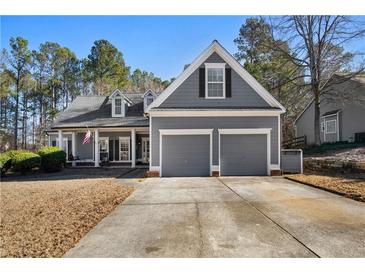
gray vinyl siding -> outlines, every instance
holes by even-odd
[[[175,176],[210,176],[210,135],[176,135],[172,136],[166,135],[161,137],[163,138],[162,146],[162,176],[166,177]]]
[[[219,107],[269,107],[268,103],[259,95],[233,70],[231,71],[232,83],[232,97],[223,99],[207,99],[199,97],[199,69],[197,69],[160,105],[161,108],[168,107],[166,108],[177,107]],[[224,61],[217,53],[213,53],[203,64],[206,62],[215,63],[224,63]],[[226,67],[230,67],[227,64]]]
[[[314,103],[312,102],[309,107],[308,107],[297,121],[295,125],[296,127],[296,137],[300,137],[305,135],[307,138],[307,143],[312,145],[315,141],[314,132]]]
[[[218,129],[247,128],[272,128],[271,135],[271,164],[278,164],[278,117],[152,117],[151,142],[151,146],[152,166],[159,166],[159,129],[213,129],[213,154],[212,165],[218,165]]]
[[[302,158],[301,151],[299,150],[291,151],[287,151],[283,150],[285,151],[281,151],[281,168],[283,172],[290,173],[301,173],[302,169]]]
[[[348,92],[348,97],[353,98],[351,102],[347,100],[343,100],[336,102],[328,102],[324,99],[320,106],[320,113],[321,117],[329,111],[340,110],[339,117],[339,141],[354,141],[354,134],[360,132],[365,132],[365,124],[364,120],[365,114],[365,85],[360,86],[352,81],[348,81],[335,88],[343,92]],[[300,136],[307,135],[307,144],[312,144],[315,142],[314,135],[314,103],[312,103],[299,118],[295,124],[298,138]],[[320,131],[321,142],[324,142],[324,133]],[[326,141],[335,140],[333,136],[329,136],[328,140],[326,136]]]
[[[231,176],[254,175],[267,175],[267,135],[260,134],[250,135],[226,135],[222,134],[220,138],[220,172],[221,176]]]

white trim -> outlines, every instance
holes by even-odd
[[[212,133],[213,129],[160,129],[159,132],[163,135],[207,135]]]
[[[240,117],[263,116],[279,116],[284,111],[278,110],[274,111],[270,110],[265,111],[245,110],[229,110],[225,111],[219,110],[189,110],[167,111],[161,111],[151,110],[149,113],[151,117]]]
[[[212,165],[212,172],[215,171],[219,171],[219,165]]]
[[[267,173],[268,177],[270,175],[271,163],[271,128],[264,128],[238,129],[234,128],[236,129],[218,129],[219,135],[218,151],[219,155],[218,154],[219,160],[219,172],[221,176],[221,167],[220,163],[221,155],[221,148],[220,150],[221,144],[221,140],[220,136],[221,134],[230,135],[237,135],[258,134],[266,134],[267,136]]]
[[[280,165],[276,164],[271,164],[270,166],[270,170],[280,170]]]
[[[152,117],[150,117],[149,120],[149,136],[150,140],[149,145],[150,146],[149,151],[150,149],[150,154],[149,167],[150,171],[154,171],[152,169]]]
[[[147,135],[149,128],[150,127],[97,127],[99,130],[99,132],[130,132],[132,128],[133,129],[136,129],[136,133],[138,133],[145,132]],[[87,130],[91,130],[95,129],[95,127],[91,127],[87,128],[83,127],[85,128],[64,128],[67,130],[77,131],[77,133],[83,133],[89,131]],[[48,132],[48,134],[57,134],[57,132]],[[73,132],[65,132],[62,134],[70,134]]]
[[[171,136],[174,135],[180,136],[178,135],[209,135],[210,137],[210,164],[209,162],[210,175],[212,175],[212,160],[213,148],[212,137],[213,129],[160,129],[159,132],[159,161],[160,165],[159,167],[160,177],[162,177],[163,176],[162,171],[162,137],[165,135]]]
[[[335,113],[324,115],[321,117],[324,118],[332,116],[337,116],[340,111],[339,109],[336,113]]]
[[[194,73],[209,56],[214,52],[215,52],[237,73],[264,99],[270,106],[278,107],[285,112],[285,108],[264,88],[260,85],[258,81],[246,71],[240,63],[225,49],[216,41],[214,41],[183,71],[169,87],[165,89],[147,109],[147,113],[153,108],[160,106],[190,75]]]
[[[333,120],[325,120],[325,134],[333,134],[337,133],[337,124],[336,119],[331,119]],[[330,133],[328,130],[328,125],[326,125],[330,122],[335,122],[334,126],[335,128],[333,132],[331,131]]]
[[[119,162],[131,162],[131,147],[130,140],[131,140],[130,136],[119,136],[118,141],[119,139]],[[121,160],[121,140],[128,140],[128,160]]]
[[[125,115],[125,100],[121,97],[119,98],[113,98],[112,101],[112,117],[124,117]],[[119,114],[118,115],[115,111],[116,108],[115,105],[115,101],[116,99],[121,100],[121,113]]]
[[[160,172],[160,166],[153,166],[151,164],[149,170],[152,171],[156,171]]]
[[[157,95],[152,89],[148,89],[142,96],[143,99],[147,94],[148,96],[148,93],[152,93],[152,95],[156,97]]]
[[[340,141],[340,130],[339,119],[339,115],[341,111],[341,110],[337,112],[337,141]]]
[[[218,129],[219,134],[257,134],[266,134],[270,133],[272,129],[270,128],[249,128],[239,129],[236,128],[232,129]]]
[[[278,130],[277,128],[278,136],[278,164],[280,170],[281,158],[281,136],[282,132],[281,123],[281,117],[279,114],[278,119]]]
[[[224,63],[205,63],[205,99],[225,99],[226,97],[226,90],[225,85],[226,81],[225,74],[225,68],[226,64]],[[216,82],[209,82],[208,79],[208,69],[222,69],[223,71],[223,82],[218,81]],[[223,86],[223,91],[222,96],[209,96],[208,89],[208,85],[209,83],[213,83],[222,84]]]

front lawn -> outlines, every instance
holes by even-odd
[[[349,198],[360,201],[365,202],[365,174],[358,174],[354,173],[350,174],[346,174],[330,172],[317,172],[305,170],[304,174],[297,174],[285,175],[286,178],[292,179],[296,181],[327,190],[331,191]]]
[[[0,257],[61,257],[71,248],[93,227],[127,197],[132,193],[133,188],[124,186],[115,182],[111,179],[83,179],[79,180],[14,182],[1,183],[1,196],[0,207],[1,211],[0,240]]]

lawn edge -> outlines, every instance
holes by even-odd
[[[335,190],[320,186],[314,185],[310,183],[302,181],[285,176],[283,176],[284,178],[292,181],[298,183],[302,184],[319,189],[329,192],[333,193],[334,194],[339,195],[343,197],[347,198],[360,202],[365,203],[362,199],[355,196],[353,196],[349,194],[341,192]]]

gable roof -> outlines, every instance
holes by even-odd
[[[115,90],[114,90],[112,94],[109,97],[109,99],[113,99],[117,96],[115,95],[119,95],[128,103],[129,107],[132,103],[132,101],[124,94],[118,89],[117,89]]]
[[[359,85],[360,86],[365,88],[365,74],[358,74],[352,78],[347,80],[346,81],[335,85],[340,85],[347,82],[347,81],[351,81]],[[297,117],[294,121],[293,123],[296,124],[297,122],[307,110],[310,107],[314,100],[314,98],[312,98],[302,111]],[[341,77],[347,74],[343,74],[338,73],[334,74],[335,78],[337,76]]]
[[[147,117],[144,117],[142,93],[130,93],[126,94],[121,94],[130,104],[125,117],[112,117],[111,112],[112,104],[109,96],[77,96],[68,108],[58,114],[51,126],[52,129],[64,128],[109,127],[149,127],[149,121]]]
[[[215,52],[241,77],[254,89],[256,93],[260,95],[270,106],[285,111],[285,108],[257,81],[254,77],[250,75],[236,59],[215,39],[173,82],[158,96],[154,102],[149,105],[146,112],[148,112],[152,109],[160,106],[181,84],[200,67],[203,63],[211,54]]]

